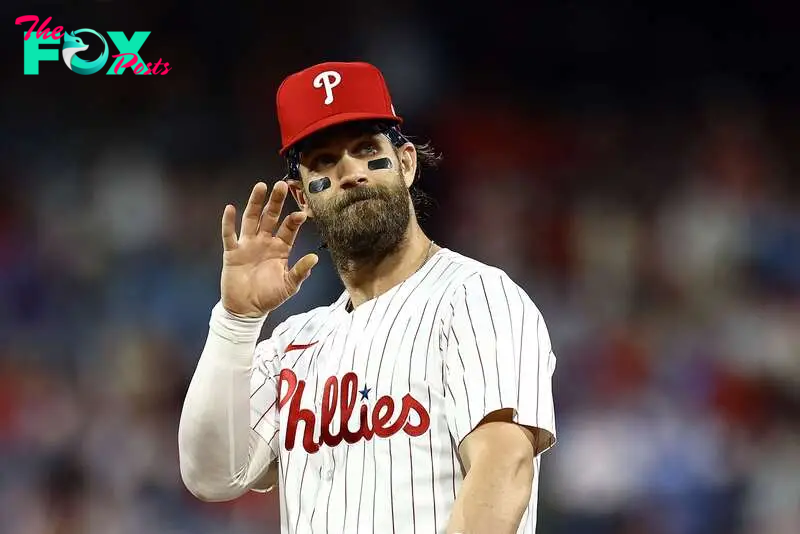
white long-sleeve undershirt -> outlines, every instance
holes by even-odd
[[[240,317],[227,312],[218,301],[212,310],[207,340],[186,394],[178,430],[179,461],[182,480],[189,491],[203,501],[225,501],[237,498],[250,489],[264,491],[273,487],[274,470],[269,469],[277,454],[250,426],[250,383],[256,346],[266,317],[256,318]]]

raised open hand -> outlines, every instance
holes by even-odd
[[[312,253],[304,256],[290,269],[288,265],[288,259],[300,226],[306,221],[306,215],[302,212],[294,212],[288,215],[278,227],[278,221],[288,190],[288,184],[284,181],[278,181],[273,188],[265,207],[268,188],[263,181],[255,184],[242,217],[240,234],[237,238],[235,226],[236,210],[232,205],[226,205],[222,218],[223,263],[221,279],[221,297],[224,308],[234,314],[252,317],[260,317],[275,309],[295,294],[318,261],[317,255]]]

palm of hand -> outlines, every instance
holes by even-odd
[[[318,260],[315,254],[309,254],[300,259],[293,268],[289,268],[288,259],[299,228],[306,219],[304,212],[295,212],[286,217],[277,232],[273,235],[286,195],[286,182],[277,182],[266,206],[262,208],[266,194],[266,184],[257,183],[252,192],[242,219],[241,236],[237,238],[234,230],[235,210],[232,206],[226,206],[222,221],[222,230],[224,251],[221,283],[222,303],[227,310],[238,315],[251,316],[262,316],[276,308],[295,294]]]

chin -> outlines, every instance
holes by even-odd
[[[353,231],[350,235],[344,236],[339,236],[341,239],[334,240],[340,246],[337,246],[342,254],[353,259],[364,259],[379,258],[384,256],[395,250],[402,240],[404,233],[398,233],[388,228],[379,228],[371,227]]]

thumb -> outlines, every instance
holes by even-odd
[[[292,292],[296,292],[304,280],[309,276],[312,269],[318,262],[319,258],[316,254],[311,253],[304,256],[296,262],[294,266],[289,271],[287,277],[290,285],[290,289]]]

